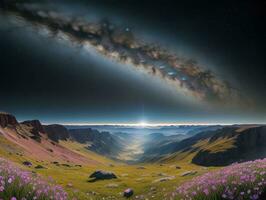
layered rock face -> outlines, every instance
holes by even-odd
[[[18,125],[18,123],[16,119],[13,115],[7,113],[1,112],[0,115],[0,126],[4,128],[8,126],[13,126]]]
[[[33,127],[34,130],[33,131],[34,133],[38,133],[39,132],[43,133],[45,132],[44,128],[40,122],[39,120],[27,120],[29,121],[25,121],[20,124],[22,124]]]
[[[58,142],[60,140],[66,140],[71,137],[70,136],[68,131],[64,126],[56,124],[51,124],[53,125],[48,125],[44,126],[45,133],[49,136],[47,137],[56,142]]]

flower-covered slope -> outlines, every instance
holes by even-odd
[[[59,186],[53,184],[51,180],[47,181],[43,179],[37,175],[32,173],[33,172],[24,171],[15,166],[11,163],[1,158],[0,159],[0,199],[9,200],[9,199],[16,200],[28,200],[32,199],[45,200],[51,199],[56,200],[64,200],[68,199],[67,193]]]
[[[240,200],[265,200],[266,182],[266,159],[262,159],[238,164],[234,164],[217,171],[207,173],[201,176],[195,178],[190,181],[185,183],[176,189],[177,190],[171,194],[174,199],[191,200],[221,200],[225,199]]]

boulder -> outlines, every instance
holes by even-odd
[[[99,170],[97,171],[96,171],[89,176],[89,178],[94,178],[94,180],[100,180],[111,179],[115,179],[118,177],[112,172],[107,171]]]
[[[33,165],[32,164],[30,161],[24,161],[22,164],[29,167]]]
[[[124,191],[123,196],[127,198],[131,197],[134,193],[133,189],[129,188]]]

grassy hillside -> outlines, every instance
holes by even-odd
[[[236,162],[240,162],[266,157],[266,126],[260,125],[235,125],[233,126],[226,126],[217,130],[202,132],[194,136],[179,142],[170,142],[160,146],[150,147],[144,154],[143,159],[144,161],[160,163],[173,163],[185,160],[192,161],[192,163],[204,166],[225,166]]]
[[[143,197],[161,200],[163,196],[169,193],[173,190],[173,186],[179,184],[184,181],[188,180],[196,175],[206,172],[206,169],[192,164],[188,161],[184,160],[178,164],[178,168],[172,164],[164,164],[166,165],[155,164],[135,165],[129,165],[118,162],[116,162],[92,152],[86,148],[86,144],[81,144],[74,141],[61,141],[57,144],[81,156],[90,161],[93,160],[97,163],[96,165],[90,162],[78,163],[74,162],[74,160],[68,162],[60,159],[56,162],[48,157],[48,159],[38,158],[27,153],[23,147],[11,141],[9,137],[7,140],[4,135],[0,135],[0,157],[8,158],[19,165],[23,169],[35,172],[45,177],[51,177],[69,193],[70,197],[75,197],[78,199],[124,199],[122,196],[123,191],[128,188],[133,188],[135,196],[141,196]],[[113,180],[106,180],[93,182],[89,182],[89,175],[98,169],[110,171],[116,174],[118,178]],[[198,171],[193,175],[183,176],[181,175],[188,171]],[[32,163],[32,166],[27,166],[23,165],[24,160]],[[35,169],[38,164],[42,168]],[[34,143],[39,144],[38,142],[32,139]],[[1,131],[7,131],[8,127]],[[13,135],[15,137],[19,136]]]

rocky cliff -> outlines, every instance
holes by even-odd
[[[18,125],[18,123],[15,117],[12,115],[8,113],[2,112],[0,112],[0,126],[4,128],[8,126],[13,126]]]
[[[54,124],[50,125],[45,125],[44,127],[45,133],[49,136],[47,137],[56,142],[58,142],[60,140],[66,140],[70,138],[70,135],[67,129],[62,125],[57,124]]]
[[[45,131],[43,126],[39,120],[27,120],[29,121],[25,121],[20,124],[22,124],[32,127],[32,132],[33,134],[44,133]]]

